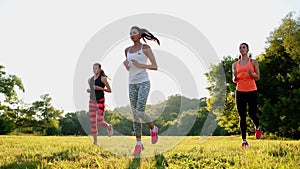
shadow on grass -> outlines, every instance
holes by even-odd
[[[24,168],[29,169],[33,169],[38,168],[36,167],[40,165],[40,162],[36,161],[30,161],[28,162],[14,162],[7,165],[1,166],[0,165],[0,169],[26,169]]]
[[[136,157],[134,158],[133,158],[131,162],[130,161],[128,169],[136,169],[140,167],[140,162],[141,158],[140,157]]]
[[[163,154],[156,154],[155,156],[156,164],[156,168],[159,169],[163,169],[168,168],[168,164],[165,157],[164,158]]]
[[[156,164],[156,168],[159,169],[163,169],[168,168],[168,164],[165,157],[164,158],[163,154],[156,154],[154,158],[155,158]],[[140,168],[141,164],[141,158],[139,156],[135,156],[129,164],[128,169],[136,169]]]
[[[29,157],[28,156],[20,155],[16,156],[17,160],[11,163],[1,166],[0,165],[0,169],[33,169],[37,168],[42,165],[41,162],[42,160],[46,160],[48,164],[48,162],[59,161],[63,161],[65,160],[70,161],[74,161],[76,158],[74,154],[72,156],[72,149],[67,149],[66,151],[62,151],[57,153],[55,153],[50,156],[43,157],[39,154],[36,154]]]

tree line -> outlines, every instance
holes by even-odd
[[[272,31],[267,39],[265,51],[254,59],[259,61],[261,76],[260,80],[256,82],[258,87],[258,114],[261,123],[261,127],[265,134],[269,134],[296,139],[300,139],[300,45],[300,17],[290,12],[287,16],[282,19],[282,23]],[[232,81],[231,65],[238,59],[232,56],[225,56],[218,65],[212,65],[211,69],[205,75],[208,82],[207,90],[211,93],[208,98],[191,99],[183,96],[177,95],[170,96],[166,99],[154,105],[147,105],[146,111],[153,117],[155,123],[160,129],[160,131],[170,135],[200,135],[203,127],[208,119],[213,120],[210,124],[216,123],[216,127],[210,135],[226,135],[239,134],[239,118],[235,104],[235,85]],[[42,95],[39,100],[32,103],[25,103],[17,97],[16,88],[22,91],[25,90],[20,78],[14,75],[7,75],[4,70],[4,66],[0,65],[0,97],[0,118],[0,134],[19,133],[26,133],[48,135],[84,135],[89,134],[90,130],[89,116],[87,111],[70,112],[64,115],[63,110],[56,109],[51,102],[52,99],[49,94]],[[132,118],[129,106],[125,106],[110,110],[106,110],[106,121],[112,124],[116,130],[116,134],[125,135],[133,135]],[[248,129],[249,135],[254,131],[254,127]],[[149,133],[147,127],[143,127],[144,133]],[[248,119],[248,126],[252,125],[250,119]],[[100,134],[105,134],[105,131],[100,130]],[[189,129],[186,133],[182,130]]]

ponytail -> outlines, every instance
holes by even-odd
[[[143,39],[145,43],[147,43],[145,39],[154,41],[158,43],[158,45],[160,45],[160,41],[151,33],[146,29],[137,27],[138,26],[134,26],[130,29],[137,29],[140,34],[141,34],[141,38]]]
[[[103,70],[101,70],[100,75],[107,78],[111,80],[105,73]]]

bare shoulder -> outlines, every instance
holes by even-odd
[[[129,49],[130,49],[130,46],[125,49],[125,55],[127,59],[127,54]]]
[[[126,48],[125,51],[127,53],[130,47],[130,46]]]
[[[102,82],[107,82],[107,77],[102,76],[101,79]]]
[[[255,59],[251,59],[252,61],[253,66],[254,65],[258,65],[258,61]]]
[[[235,67],[237,63],[237,61],[233,63],[232,66]]]
[[[143,44],[143,49],[151,49],[151,47],[147,44]]]

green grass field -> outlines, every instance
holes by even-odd
[[[300,168],[300,141],[286,140],[270,140],[268,139],[256,140],[252,137],[247,138],[250,146],[247,150],[241,150],[241,141],[240,136],[222,137],[210,137],[206,140],[201,142],[199,137],[187,137],[183,138],[175,137],[161,137],[157,145],[151,145],[148,137],[146,137],[143,142],[146,149],[140,158],[133,158],[130,154],[134,146],[134,137],[113,136],[113,137],[100,136],[99,141],[99,146],[93,146],[91,137],[35,136],[0,136],[0,169],[10,168],[14,169],[21,168],[148,168],[220,168],[278,168],[283,169]],[[171,146],[170,142],[174,142],[174,140],[178,140],[177,146]]]

